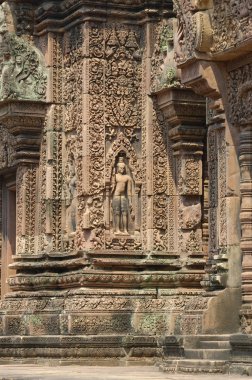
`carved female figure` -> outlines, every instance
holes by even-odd
[[[130,209],[132,206],[132,179],[130,175],[126,174],[126,166],[123,160],[123,157],[119,157],[119,160],[116,166],[116,171],[114,179],[114,182],[112,190],[112,204],[113,216],[114,234],[122,234],[127,235],[129,234],[128,229],[128,221]]]
[[[76,231],[76,221],[77,207],[76,203],[77,201],[76,197],[77,193],[76,188],[76,174],[74,162],[73,158],[70,158],[72,159],[68,162],[66,179],[67,189],[67,195],[66,204],[67,208],[66,213],[66,229],[69,235],[74,234]]]

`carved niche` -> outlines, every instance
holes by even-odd
[[[133,235],[140,230],[140,193],[142,177],[136,154],[128,139],[124,135],[123,133],[119,133],[118,139],[112,144],[107,156],[106,167],[106,206],[107,214],[105,223],[106,225],[106,229],[113,234],[120,235],[120,230],[123,235]],[[116,221],[118,212],[120,213],[120,217],[123,218],[123,213],[127,214],[126,220],[124,223],[120,223],[122,228],[118,228],[118,222]],[[117,198],[119,194],[117,190],[122,186],[122,198],[125,196],[125,202],[123,199],[120,201],[126,205],[120,204],[120,210],[117,209],[119,207]],[[118,171],[122,169],[124,164],[124,172],[122,173],[121,184],[118,175]],[[126,182],[124,187],[122,182]]]
[[[141,176],[140,167],[141,145],[141,99],[139,95],[141,91],[142,71],[141,29],[135,26],[124,26],[114,23],[105,25],[96,24],[90,24],[87,30],[89,41],[89,53],[90,57],[89,66],[89,143],[87,147],[90,158],[88,173],[86,202],[89,202],[91,241],[93,248],[122,249],[134,249],[136,238],[138,241],[140,226],[140,202]],[[123,175],[127,182],[127,198],[124,205],[116,206],[114,190],[119,186],[117,181],[118,175],[118,164],[121,159],[125,166]],[[127,228],[123,228],[122,221],[124,217]],[[129,199],[128,187],[131,187],[131,199]],[[120,221],[119,227],[115,220],[119,217]],[[105,188],[105,202],[104,197]]]

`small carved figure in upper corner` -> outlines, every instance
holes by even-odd
[[[128,221],[130,210],[132,206],[132,178],[126,172],[126,165],[124,162],[123,157],[119,157],[119,160],[116,166],[116,172],[114,178],[114,182],[112,190],[112,207],[113,213],[114,233],[118,235],[119,234],[129,235],[128,226]]]

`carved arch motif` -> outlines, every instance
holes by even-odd
[[[110,181],[112,171],[115,164],[116,158],[120,152],[124,152],[128,161],[129,167],[134,178],[134,180],[141,184],[142,180],[142,176],[137,157],[136,153],[129,140],[125,136],[121,131],[117,138],[113,143],[107,155],[106,162],[106,167],[105,171],[106,175],[105,178],[106,182]]]

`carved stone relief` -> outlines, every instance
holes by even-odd
[[[178,26],[177,39],[178,43],[177,50],[177,62],[182,63],[196,55],[197,51],[205,53],[210,53],[214,54],[219,52],[223,53],[229,49],[234,48],[240,43],[248,38],[252,35],[251,13],[252,9],[247,0],[240,1],[234,0],[216,0],[212,2],[205,2],[204,5],[197,2],[192,2],[189,0],[176,0],[174,6],[178,19]]]
[[[252,64],[249,63],[230,71],[227,80],[228,94],[229,106],[232,122],[236,125],[247,122],[252,120],[251,102],[252,94],[252,76],[251,72],[252,68]]]
[[[12,166],[14,162],[15,158],[15,138],[8,131],[4,126],[0,126],[0,139],[1,143],[0,148],[0,169]]]
[[[168,182],[169,169],[168,165],[167,142],[168,138],[162,113],[159,109],[156,101],[154,99],[153,126],[153,215],[153,219],[154,237],[153,241],[155,250],[162,250],[164,251],[168,249],[168,213],[169,193],[168,186],[170,185]]]
[[[36,204],[37,172],[37,168],[34,164],[29,166],[20,166],[17,171],[17,178],[16,182],[17,192],[17,231],[16,254],[35,254],[35,227],[36,223],[35,219],[36,211]]]

